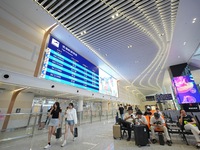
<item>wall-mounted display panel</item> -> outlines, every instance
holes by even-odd
[[[45,54],[40,77],[45,79],[54,81],[84,89],[96,92],[99,92],[99,71],[98,67],[93,64],[77,53],[68,47],[57,39],[52,36],[50,36],[49,40]]]

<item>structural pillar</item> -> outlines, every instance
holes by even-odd
[[[80,97],[77,104],[78,108],[77,107],[77,112],[78,124],[80,125],[82,121],[83,117],[83,97]]]

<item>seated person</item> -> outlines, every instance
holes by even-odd
[[[131,137],[131,134],[132,126],[134,122],[135,115],[133,114],[133,110],[131,106],[130,108],[129,106],[128,111],[124,116],[124,120],[120,120],[120,124],[124,125],[123,126],[127,128],[128,132],[128,136],[127,141],[130,141]]]
[[[150,127],[152,135],[152,142],[155,143],[158,141],[155,139],[155,130],[164,131],[164,135],[165,135],[167,140],[166,142],[170,147],[172,143],[169,136],[167,129],[165,125],[165,121],[164,120],[160,115],[160,114],[156,112],[155,111],[154,116],[151,117],[150,122],[151,127]]]
[[[186,114],[185,110],[181,109],[180,111],[179,122],[182,127],[186,130],[191,130],[191,131],[195,137],[196,141],[197,141],[197,145],[196,145],[199,149],[200,147],[200,141],[199,134],[200,136],[200,131],[196,125],[196,123],[195,119],[191,116]]]
[[[161,111],[160,111],[158,107],[156,108],[156,112],[160,114],[161,117],[163,115]]]
[[[151,111],[152,110],[148,107],[145,112],[144,115],[147,116],[147,115],[150,116],[152,115]]]
[[[148,126],[148,122],[145,116],[141,114],[143,113],[140,111],[138,111],[136,112],[135,125],[146,125],[147,135],[148,133],[148,139],[150,139],[149,130]]]

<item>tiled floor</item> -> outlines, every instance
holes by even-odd
[[[195,141],[193,136],[189,136],[189,141],[190,145],[189,146],[184,143],[178,135],[172,135],[172,138],[173,144],[171,147],[166,145],[162,146],[157,143],[155,144],[150,144],[150,146],[138,147],[135,144],[133,139],[129,142],[127,142],[125,138],[121,140],[118,139],[114,140],[113,137],[112,130],[112,126],[114,122],[110,121],[106,121],[104,122],[99,122],[91,124],[85,124],[78,127],[79,132],[79,137],[74,141],[72,141],[72,135],[69,135],[66,146],[65,147],[61,147],[62,142],[62,138],[58,140],[56,140],[54,136],[52,139],[52,146],[49,150],[134,150],[132,149],[139,150],[147,149],[150,150],[160,150],[158,149],[167,150],[189,150],[196,149],[195,145]],[[25,138],[13,141],[5,142],[1,142],[0,145],[0,150],[42,150],[47,143],[47,133],[42,134],[34,136],[33,138]]]

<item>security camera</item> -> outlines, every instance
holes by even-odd
[[[94,96],[94,94],[91,95]]]
[[[79,93],[79,90],[77,90],[77,93]]]
[[[56,86],[52,85],[51,88],[54,88]]]
[[[9,77],[9,75],[8,74],[4,74],[3,78],[4,77],[6,79],[10,78]]]

